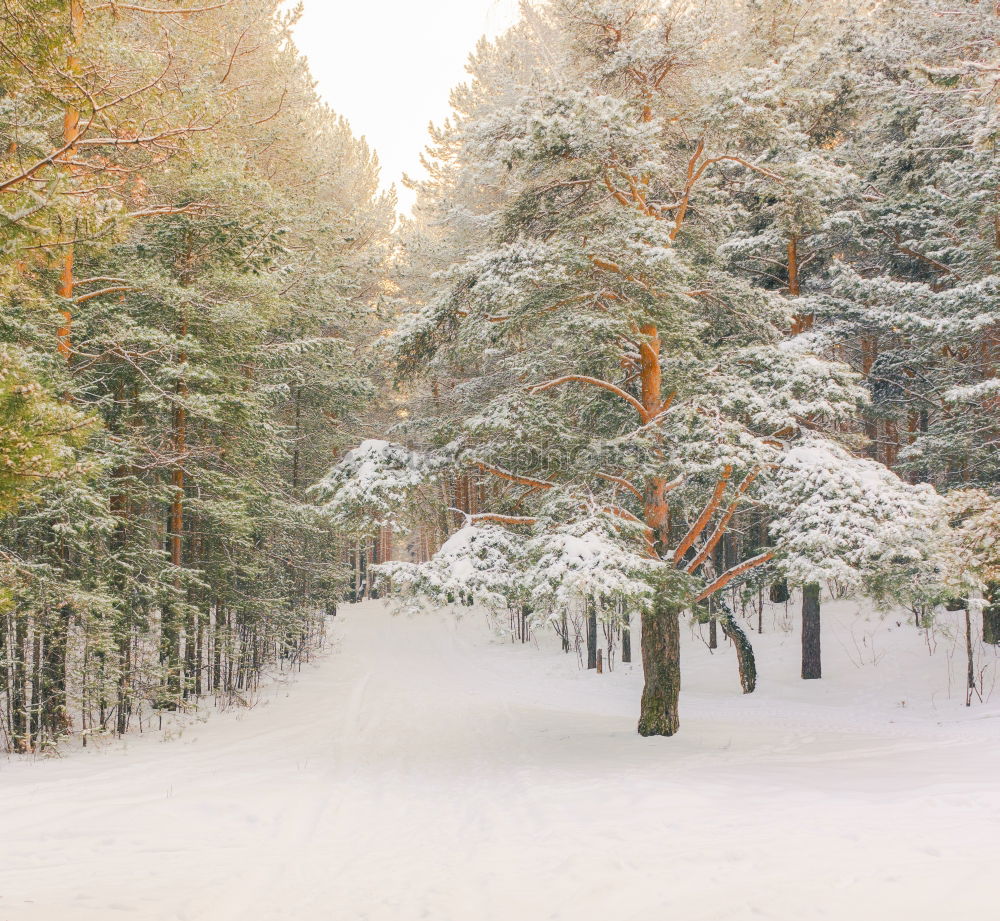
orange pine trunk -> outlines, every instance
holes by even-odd
[[[68,243],[58,288],[58,295],[68,302],[62,312],[62,322],[57,334],[57,350],[68,361],[71,354],[72,311],[68,305],[74,294],[74,243]],[[83,0],[70,0],[71,33],[74,46],[66,62],[69,74],[78,74],[80,67],[80,60],[76,53],[76,45],[81,40],[84,26],[84,15]],[[65,109],[63,137],[66,143],[71,144],[79,138],[79,110],[71,104]],[[76,150],[71,147],[66,154],[72,158]]]
[[[662,396],[662,369],[660,357],[660,340],[656,325],[648,324],[639,329],[644,338],[640,346],[640,367],[641,401],[650,419],[655,418],[664,408]],[[668,505],[666,499],[666,479],[662,477],[651,477],[646,484],[644,507],[645,522],[650,532],[650,537],[658,552],[662,554],[667,546]]]

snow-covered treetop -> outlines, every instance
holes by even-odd
[[[545,163],[555,156],[588,164],[591,169],[599,169],[607,162],[619,162],[623,167],[639,171],[654,169],[663,163],[657,156],[659,125],[655,122],[642,123],[636,120],[634,106],[615,96],[597,94],[565,86],[528,94],[515,105],[499,111],[468,126],[465,141],[470,154],[482,158],[487,166],[513,167],[517,164]]]
[[[311,488],[310,493],[320,504],[320,512],[336,521],[362,531],[370,531],[380,526],[405,522],[408,505],[416,488],[434,479],[435,468],[427,456],[400,445],[370,438],[344,456],[323,479]]]
[[[412,599],[438,605],[473,599],[489,610],[500,611],[528,598],[531,589],[525,576],[528,570],[528,550],[524,537],[499,526],[489,524],[475,525],[470,522],[450,536],[431,561],[423,564],[392,562],[379,565],[375,570],[381,578],[390,580],[394,591]]]
[[[828,580],[849,591],[877,580],[888,568],[913,568],[929,563],[937,524],[940,519],[940,499],[930,485],[908,485],[880,463],[855,457],[832,441],[810,438],[791,448],[770,476],[763,500],[777,513],[770,530],[776,544],[780,567],[790,580],[799,584]]]

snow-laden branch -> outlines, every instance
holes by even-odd
[[[490,522],[514,525],[532,525],[537,523],[538,518],[530,516],[520,516],[506,515],[495,513],[479,513],[467,516],[471,522]]]
[[[537,479],[509,471],[502,468],[491,465],[481,462],[477,462],[476,466],[480,471],[489,473],[505,480],[522,485],[529,486],[539,489],[550,489],[555,488],[555,484],[550,481]]]
[[[233,0],[225,0],[209,5],[200,7],[178,8],[171,9],[148,7],[112,0],[95,8],[96,11],[110,11],[114,13],[121,11],[129,11],[152,15],[170,15],[183,16],[216,10],[228,6]]]
[[[626,402],[635,409],[644,423],[649,421],[648,414],[642,403],[635,397],[616,385],[608,381],[584,375],[575,375],[565,375],[565,376],[530,387],[528,393],[537,394],[549,390],[567,383],[574,382],[596,387],[611,392]]]
[[[929,485],[909,485],[881,464],[869,459],[857,458],[835,443],[814,436],[792,447],[769,477],[762,499],[775,513],[771,529],[783,572],[795,584],[832,580],[845,589],[852,589],[891,573],[905,573],[914,567],[921,568],[931,556],[935,532],[940,516],[940,498]]]
[[[367,528],[398,522],[403,517],[417,489],[435,478],[435,468],[426,457],[403,446],[371,438],[349,452],[310,492],[320,503],[321,513],[339,522],[355,524]]]

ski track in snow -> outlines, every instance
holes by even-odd
[[[1000,706],[994,701],[965,710],[959,696],[946,696],[947,649],[929,658],[916,629],[891,622],[862,625],[835,606],[824,607],[825,679],[806,683],[797,679],[797,636],[779,631],[754,638],[762,678],[756,695],[739,696],[731,650],[711,653],[686,630],[681,734],[673,739],[641,739],[633,732],[642,677],[634,666],[601,676],[578,671],[574,656],[499,641],[472,613],[393,617],[379,601],[345,608],[332,625],[333,649],[292,684],[273,686],[256,708],[190,725],[177,740],[147,738],[40,762],[0,761],[0,921],[634,921],[661,918],[706,921],[745,919],[887,921],[991,916],[1000,820]],[[877,666],[854,661],[873,641],[887,650]]]

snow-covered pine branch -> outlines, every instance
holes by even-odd
[[[426,456],[400,445],[377,439],[369,439],[347,453],[309,492],[319,504],[321,513],[358,531],[369,531],[385,525],[406,524],[410,504],[415,490],[435,479],[435,469]]]
[[[774,515],[770,528],[780,571],[795,585],[828,581],[844,591],[870,590],[894,575],[897,590],[907,586],[922,569],[926,578],[932,567],[941,510],[940,498],[930,485],[909,485],[878,462],[856,457],[832,441],[810,437],[789,450],[768,477],[763,498]]]

